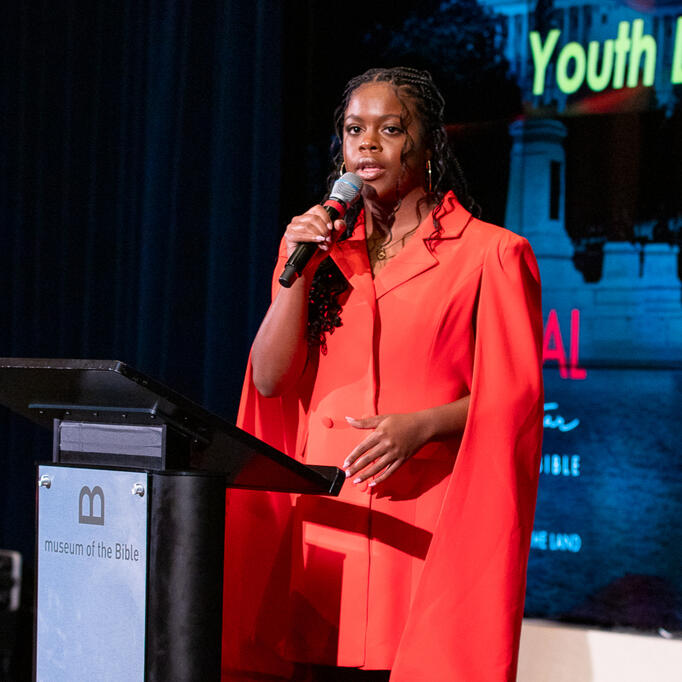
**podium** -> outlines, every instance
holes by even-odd
[[[53,431],[52,462],[37,465],[36,601],[34,679],[54,681],[79,679],[167,681],[176,680],[218,680],[220,676],[225,503],[225,487],[337,496],[346,475],[335,467],[305,466],[120,361],[0,358],[0,404]]]

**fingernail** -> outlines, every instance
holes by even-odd
[[[345,476],[348,477],[350,476],[350,472],[349,470],[345,470]]]
[[[345,416],[346,421],[350,423],[354,421],[356,420],[354,418],[349,416]]]
[[[361,483],[362,482],[360,478],[356,478],[353,482],[355,484]]]
[[[374,487],[376,485],[376,481],[375,483],[374,481],[369,483],[369,487]]]
[[[327,238],[323,235],[319,235],[315,237],[314,241],[321,242],[325,241],[326,239]]]
[[[342,467],[345,471],[350,466],[350,462],[347,460],[342,464]]]

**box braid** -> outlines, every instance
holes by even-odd
[[[353,93],[361,86],[370,83],[386,82],[393,86],[399,99],[409,98],[419,119],[427,148],[431,150],[432,180],[431,190],[419,201],[429,205],[436,204],[433,214],[434,230],[430,237],[430,245],[435,244],[442,230],[440,220],[453,206],[444,206],[443,199],[448,191],[453,190],[459,201],[466,209],[476,215],[480,215],[480,209],[469,193],[468,186],[462,170],[448,143],[444,122],[444,99],[435,85],[429,72],[405,67],[371,69],[349,81],[345,88],[342,100],[335,112],[335,129],[337,142],[342,140],[345,113]],[[338,300],[339,296],[347,287],[347,282],[330,257],[326,258],[318,268],[312,282],[309,298],[308,321],[308,343],[312,346],[320,346],[322,354],[326,353],[325,335],[341,325],[341,305]],[[362,206],[358,201],[345,215],[347,229],[339,239],[346,239],[351,235]],[[328,191],[338,177],[343,158],[342,145],[337,144],[333,160],[333,169],[328,179]],[[403,106],[403,126],[407,128],[408,107]],[[404,157],[412,141],[408,139],[403,153]]]

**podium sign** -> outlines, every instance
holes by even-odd
[[[38,466],[38,517],[37,558],[38,564],[36,680],[54,682],[78,679],[145,680],[145,630],[147,563],[148,475],[143,471],[136,472],[54,466]]]

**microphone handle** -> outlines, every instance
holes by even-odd
[[[280,285],[286,288],[290,288],[301,273],[314,254],[319,245],[315,242],[300,242],[296,247],[286,263],[278,281]],[[330,202],[322,206],[330,216],[332,223],[343,215],[336,206],[343,206],[336,202],[332,206]]]

